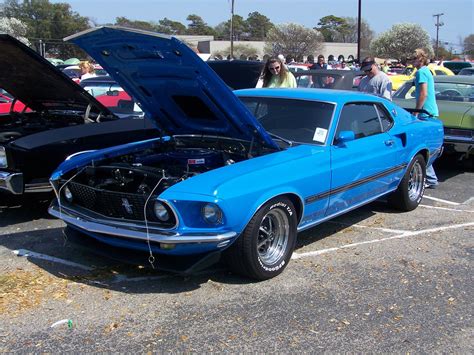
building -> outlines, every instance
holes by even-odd
[[[224,54],[224,57],[229,54],[230,41],[214,40],[214,36],[190,36],[182,35],[177,37],[199,51],[199,53],[206,53],[212,56],[218,53]],[[315,58],[321,53],[328,61],[335,60],[351,60],[357,57],[357,43],[336,43],[324,42],[321,49],[316,53],[312,53]],[[256,50],[256,54],[261,58],[266,54],[264,51],[265,41],[234,41],[234,48],[240,46],[244,46],[252,48]]]

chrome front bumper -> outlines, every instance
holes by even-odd
[[[182,234],[175,232],[148,227],[148,234],[144,225],[122,222],[115,222],[93,218],[64,207],[60,209],[58,205],[53,203],[47,211],[53,216],[63,220],[67,224],[88,232],[121,237],[137,241],[148,241],[166,244],[185,244],[208,243],[216,243],[219,248],[226,246],[233,239],[237,236],[237,232],[211,233],[188,233]]]
[[[5,190],[11,193],[16,195],[23,194],[24,190],[23,177],[23,173],[12,173],[8,172],[0,171],[0,190]]]

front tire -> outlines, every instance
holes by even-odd
[[[296,241],[297,227],[297,220],[296,211],[291,201],[284,197],[278,197],[269,201],[257,211],[250,221],[242,234],[228,250],[227,259],[230,268],[235,272],[242,275],[259,280],[264,280],[272,278],[280,274],[288,264],[294,249]]]
[[[417,154],[411,162],[397,189],[389,197],[389,203],[395,208],[404,211],[410,211],[415,209],[420,203],[423,197],[425,188],[426,170],[426,164],[422,154]]]

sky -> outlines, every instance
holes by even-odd
[[[399,23],[418,23],[429,33],[432,38],[436,38],[436,19],[433,14],[443,13],[439,20],[445,24],[439,28],[439,40],[446,43],[445,47],[457,49],[461,39],[474,32],[474,0],[361,0],[362,17],[367,21],[372,29],[378,34],[387,30],[393,25]],[[65,2],[70,4],[73,11],[93,19],[99,24],[114,23],[116,17],[125,17],[132,20],[152,21],[157,22],[165,17],[187,25],[186,17],[190,14],[200,15],[207,24],[214,26],[230,18],[231,6],[231,0],[68,0],[51,0],[51,2]],[[309,27],[315,27],[322,16],[333,15],[343,17],[358,17],[358,0],[234,0],[234,14],[240,15],[245,19],[252,11],[257,11],[266,16],[275,24],[290,23],[296,23]]]

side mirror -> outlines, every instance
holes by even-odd
[[[349,141],[355,140],[355,133],[352,131],[340,131],[336,138],[336,144],[342,144]]]
[[[106,92],[106,96],[117,96],[119,95],[119,91],[117,90],[110,90]]]

